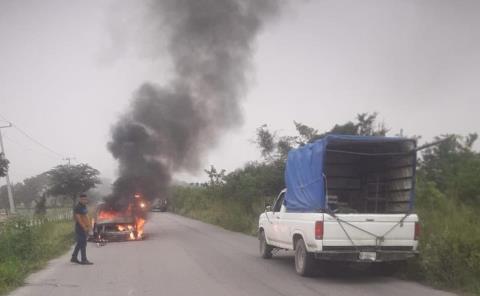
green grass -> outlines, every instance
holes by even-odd
[[[25,279],[30,273],[43,267],[49,260],[62,254],[68,250],[73,242],[73,229],[71,221],[57,222],[47,222],[41,225],[32,227],[28,225],[27,220],[23,218],[17,218],[0,225],[0,296],[23,284]]]
[[[420,255],[418,260],[410,262],[405,277],[421,281],[443,289],[453,289],[475,295],[480,295],[480,227],[479,208],[474,206],[468,206],[452,198],[448,198],[430,183],[420,183],[417,192],[417,209],[422,225],[422,232],[420,242]]]
[[[251,235],[256,235],[257,231],[258,216],[263,211],[264,205],[263,200],[271,198],[262,198],[251,201],[247,201],[240,199],[225,198],[219,197],[213,191],[206,188],[192,187],[177,187],[174,192],[173,207],[171,205],[171,210],[181,215],[196,219],[208,223],[220,226],[226,229]]]

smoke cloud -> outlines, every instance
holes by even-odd
[[[113,127],[111,140],[108,144],[108,148],[119,163],[119,177],[114,186],[113,194],[110,200],[116,207],[125,207],[135,192],[141,192],[147,199],[164,198],[173,173],[180,171],[194,171],[200,168],[202,158],[207,150],[213,147],[223,133],[242,123],[241,100],[246,93],[248,76],[254,40],[265,21],[278,12],[279,0],[163,0],[148,2],[148,17],[146,24],[157,29],[158,36],[151,36],[153,42],[166,45],[172,61],[173,69],[173,77],[168,85],[162,86],[149,82],[142,84],[135,93],[129,110]]]

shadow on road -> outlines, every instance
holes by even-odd
[[[321,279],[328,279],[329,281],[341,283],[366,283],[364,284],[372,283],[387,282],[395,279],[391,277],[380,275],[374,271],[371,270],[370,265],[366,264],[348,264],[337,262],[336,263],[319,261],[316,268],[316,271],[312,278]],[[274,264],[282,266],[282,268],[290,268],[294,274],[295,263],[293,254],[280,254],[273,257],[270,261]]]

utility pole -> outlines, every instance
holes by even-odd
[[[8,196],[10,208],[10,212],[11,214],[15,214],[15,207],[11,185],[9,176],[8,171],[8,169],[7,169],[5,177],[6,177],[6,181],[7,185]],[[3,141],[1,130],[3,128],[8,128],[12,126],[12,125],[9,121],[7,126],[0,126],[0,146],[3,157],[7,157],[5,155],[5,151]]]

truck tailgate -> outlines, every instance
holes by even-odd
[[[324,219],[324,227],[323,246],[350,246],[354,245],[359,246],[414,246],[415,223],[418,219],[417,215],[412,214],[404,218],[406,214],[337,214],[336,216],[340,221],[331,215],[325,214]],[[378,237],[383,237],[382,241],[378,241]],[[403,218],[403,222],[399,223]]]

